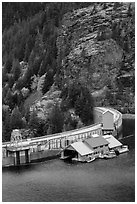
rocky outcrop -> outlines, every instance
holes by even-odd
[[[38,100],[35,102],[34,103],[31,107],[30,110],[31,111],[35,110],[37,112],[37,116],[42,119],[45,120],[46,120],[47,117],[50,113],[54,105],[58,103],[58,105],[61,101],[60,94],[61,93],[58,89],[57,91],[56,89],[53,85],[50,90],[51,91],[49,91],[43,96],[42,96],[40,100]]]
[[[58,57],[60,64],[61,68],[60,73],[60,78],[62,85],[69,84],[73,82],[78,81],[87,86],[93,95],[98,97],[101,92],[101,100],[104,100],[106,97],[106,90],[111,90],[112,93],[118,93],[117,79],[121,68],[122,58],[124,53],[123,49],[117,41],[114,36],[114,25],[117,25],[125,19],[129,18],[129,3],[118,3],[118,4],[110,2],[111,3],[94,3],[93,5],[86,8],[79,9],[69,13],[65,14],[63,19],[62,24],[59,35],[57,40],[58,52]],[[124,32],[127,25],[125,27],[122,31],[124,37]],[[95,105],[103,105],[98,103]]]
[[[123,73],[119,75],[121,71],[121,66],[123,59],[123,55],[125,52],[123,48],[116,38],[115,27],[129,18],[130,22],[129,9],[129,3],[95,3],[91,6],[73,11],[65,14],[62,20],[62,24],[60,28],[57,40],[58,54],[58,64],[60,68],[60,72],[56,77],[61,83],[61,87],[77,81],[88,87],[95,101],[95,106],[112,106],[121,111],[122,112],[132,112],[134,109],[134,94],[132,92],[130,87],[123,89],[121,85],[122,92],[119,91],[117,80],[124,76]],[[48,115],[55,104],[61,102],[60,93],[53,85],[49,91],[39,100],[34,103],[30,110],[36,109],[39,117],[45,119]],[[132,73],[134,76],[134,71],[129,68],[134,66],[134,60],[129,60],[125,66],[127,66],[128,73]],[[44,75],[38,80],[37,91],[39,92],[41,89],[45,75]],[[128,22],[120,31],[122,36],[126,35],[124,30],[128,29]],[[130,5],[134,7],[134,3]]]

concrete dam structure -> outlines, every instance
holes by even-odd
[[[96,134],[100,135],[111,134],[116,137],[121,130],[122,128],[122,114],[118,111],[114,109],[110,108],[102,107],[97,107],[95,108],[94,109],[94,119],[95,123],[93,125],[87,126],[82,128],[69,131],[56,134],[48,135],[35,138],[26,139],[22,139],[21,135],[17,134],[14,138],[10,137],[12,138],[10,142],[6,142],[2,144],[2,165],[3,167],[10,166],[14,166],[27,164],[41,160],[52,159],[50,158],[57,157],[58,153],[69,145],[77,141],[82,141],[85,139],[89,138],[93,135]]]

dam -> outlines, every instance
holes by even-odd
[[[6,142],[2,144],[2,165],[3,167],[10,166],[14,166],[26,164],[38,161],[42,159],[50,159],[56,157],[60,152],[62,150],[68,146],[69,145],[77,141],[82,141],[82,140],[90,138],[92,135],[96,134],[100,135],[111,134],[116,137],[121,130],[122,126],[122,114],[118,111],[114,109],[110,108],[102,107],[97,107],[95,108],[94,109],[94,118],[95,123],[89,126],[84,127],[82,128],[69,131],[56,134],[48,135],[35,138],[26,139],[22,139],[21,135],[18,135],[13,138],[11,136],[11,140],[10,142]]]

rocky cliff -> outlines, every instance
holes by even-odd
[[[57,41],[58,53],[58,61],[60,68],[60,72],[58,76],[58,80],[61,86],[67,85],[71,83],[78,81],[88,87],[95,99],[95,105],[110,105],[117,106],[118,109],[122,111],[122,107],[126,104],[127,109],[131,110],[134,109],[134,91],[132,86],[134,83],[134,29],[133,25],[134,17],[133,15],[134,11],[134,3],[129,5],[129,3],[96,3],[91,6],[73,11],[65,14],[62,20],[62,24]],[[123,83],[123,90],[120,89],[120,83],[118,79],[122,80],[127,72],[129,77],[126,77],[126,84]],[[122,71],[122,66],[124,67]],[[131,97],[129,98],[129,93]]]
[[[79,82],[88,88],[94,99],[95,106],[112,106],[124,113],[134,113],[135,104],[134,101],[134,46],[134,3],[131,4],[127,3],[95,3],[92,5],[85,8],[75,10],[72,12],[66,13],[63,17],[61,25],[58,31],[58,35],[56,43],[58,48],[57,59],[60,69],[55,78],[55,82],[48,92],[44,96],[37,100],[34,100],[31,110],[36,109],[38,112],[38,116],[44,119],[48,114],[56,103],[61,101],[60,95],[62,87],[67,86],[73,83]],[[37,92],[39,92],[38,88],[44,75],[38,80]],[[58,85],[59,89],[54,85],[54,84]]]

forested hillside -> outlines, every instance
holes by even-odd
[[[19,2],[4,2],[2,5],[2,101],[3,141],[8,141],[12,130],[17,128],[30,130],[32,136],[38,136],[69,130],[93,123],[93,106],[102,105],[113,106],[123,112],[134,113],[134,73],[135,51],[135,12],[134,3],[97,3],[87,2],[83,3],[77,2],[72,2],[68,3],[58,2],[51,3],[45,2],[41,3]],[[107,58],[110,60],[102,61]]]

